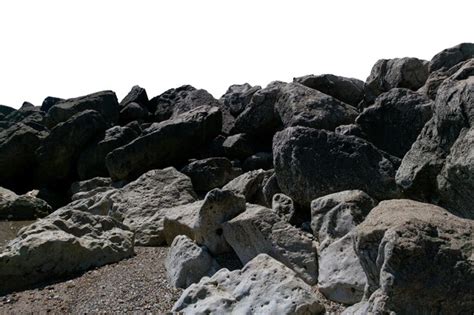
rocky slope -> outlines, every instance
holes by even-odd
[[[37,220],[22,229],[0,254],[0,292],[6,312],[25,312],[29,306],[19,303],[15,310],[15,299],[50,283],[81,276],[72,281],[88,281],[87,271],[97,269],[99,273],[120,283],[120,292],[104,279],[106,286],[89,288],[92,296],[109,296],[106,309],[82,299],[81,305],[62,302],[47,308],[55,312],[172,311],[190,314],[223,313],[286,314],[318,314],[334,312],[348,314],[469,314],[474,308],[474,44],[464,43],[439,52],[429,61],[412,58],[382,59],[375,64],[366,82],[328,74],[302,76],[289,83],[276,81],[263,88],[246,84],[234,85],[218,100],[206,91],[185,85],[149,99],[146,90],[136,85],[120,103],[113,91],[104,91],[72,99],[47,97],[40,107],[27,103],[18,110],[0,105],[0,220]],[[168,289],[158,290],[140,280],[140,274],[159,266],[167,276],[147,274],[145,278],[163,288],[183,288],[181,297],[173,296],[158,303]],[[170,246],[165,259],[161,248],[159,256],[138,246]],[[147,304],[128,299],[131,295],[148,296],[152,309],[144,308]],[[69,299],[74,295],[67,285],[57,284],[57,288]],[[114,307],[112,299],[124,301],[125,307]]]

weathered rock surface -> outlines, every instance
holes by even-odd
[[[194,283],[198,283],[203,276],[212,276],[216,271],[220,269],[218,264],[212,256],[210,255],[205,247],[201,247],[197,245],[188,237],[184,235],[178,235],[172,242],[165,262],[165,266],[170,283],[175,287],[186,288]]]
[[[254,147],[246,134],[242,133],[241,134],[237,134],[230,136],[226,138],[222,145],[226,156],[232,159],[234,158],[239,159],[244,159],[252,155],[255,151]]]
[[[474,307],[474,264],[472,258],[474,243],[474,224],[472,220],[462,219],[451,214],[442,208],[433,205],[407,200],[391,200],[382,202],[370,212],[365,221],[357,227],[354,246],[368,279],[365,294],[366,300],[352,309],[355,313],[364,314],[371,312],[378,314],[394,312],[412,314],[458,314],[469,313]]]
[[[43,200],[27,194],[19,196],[10,190],[0,187],[0,220],[7,220],[11,221],[16,220],[31,220],[44,217],[52,212],[52,208]]]
[[[222,101],[226,107],[228,107],[231,114],[236,117],[243,111],[250,102],[254,94],[259,90],[261,90],[261,86],[252,86],[247,83],[241,85],[237,84],[235,85],[231,85],[226,92],[221,98],[221,102]]]
[[[303,232],[284,221],[274,212],[270,209],[257,205],[248,204],[246,211],[233,219],[223,224],[224,237],[234,250],[239,257],[242,263],[245,264],[263,252],[273,257],[295,271],[303,280],[312,285],[317,283],[318,271],[316,244],[310,234]]]
[[[121,110],[131,103],[136,103],[140,105],[144,108],[147,108],[149,100],[148,97],[147,93],[145,89],[137,85],[136,85],[134,86],[133,86],[129,93],[123,98],[119,105],[120,105]]]
[[[120,110],[120,117],[119,119],[121,124],[124,125],[130,122],[136,121],[143,122],[148,120],[149,114],[148,110],[137,103],[133,102],[128,104]]]
[[[116,149],[107,155],[106,160],[106,165],[110,175],[114,180],[131,178],[136,177],[148,170],[156,168],[160,168],[172,165],[186,159],[201,146],[210,141],[220,132],[222,123],[222,115],[217,107],[202,106],[178,116],[174,119],[152,125],[146,135],[139,137],[130,143],[126,145]]]
[[[242,270],[230,271],[222,269],[210,278],[205,277],[198,284],[194,284],[184,291],[181,297],[175,304],[172,311],[188,314],[228,314],[232,313],[253,314],[324,314],[324,308],[311,292],[311,287],[305,283],[289,268],[267,255],[261,254],[245,265]]]
[[[378,199],[384,199],[396,196],[398,192],[394,178],[398,163],[398,159],[390,156],[364,140],[353,136],[344,136],[331,132],[302,127],[290,127],[276,134],[273,145],[275,173],[282,192],[289,196],[298,204],[309,206],[312,200],[325,195],[344,190],[359,189]]]
[[[284,221],[290,223],[294,217],[295,213],[295,207],[292,199],[289,197],[281,193],[278,193],[273,195],[272,202],[272,210]]]
[[[474,43],[461,43],[461,44],[445,49],[434,56],[431,60],[429,64],[429,71],[432,72],[439,70],[446,70],[452,67],[461,62],[469,59],[474,58]]]
[[[272,175],[272,171],[265,171],[261,169],[247,172],[235,178],[228,183],[223,187],[223,190],[229,190],[236,194],[239,194],[244,196],[247,202],[251,202],[260,201],[262,198],[262,193],[264,182],[266,178]]]
[[[74,274],[109,263],[115,262],[133,255],[133,233],[124,225],[107,216],[96,216],[80,211],[65,209],[57,211],[49,216],[34,223],[20,230],[18,237],[9,243],[6,248],[0,255],[0,294],[27,288],[44,281],[49,281]]]
[[[44,112],[47,113],[51,107],[55,105],[61,101],[65,101],[63,100],[65,99],[54,97],[49,96],[44,99],[40,109]]]

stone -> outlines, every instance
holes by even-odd
[[[92,110],[86,110],[74,115],[64,122],[60,123],[53,128],[50,133],[43,141],[41,145],[35,152],[38,163],[35,176],[39,185],[52,185],[67,182],[69,188],[69,183],[77,178],[76,164],[82,151],[86,148],[88,144],[105,131],[107,125],[101,114]]]
[[[229,191],[217,189],[213,189],[205,197],[203,201],[198,201],[194,203],[177,207],[171,209],[167,209],[163,224],[164,235],[169,245],[177,235],[185,235],[192,239],[199,245],[206,246],[213,255],[230,252],[231,250],[223,236],[222,228],[222,224],[235,217],[246,210],[244,198]],[[156,223],[160,219],[152,218]]]
[[[252,86],[247,83],[239,85],[239,84],[230,86],[224,95],[220,99],[226,107],[228,107],[231,114],[236,117],[244,110],[250,102],[253,96],[257,91],[261,90],[261,86]]]
[[[226,156],[232,159],[244,159],[252,155],[255,151],[254,147],[246,134],[242,133],[241,134],[237,134],[230,136],[226,138],[222,145],[224,152]]]
[[[119,114],[119,106],[117,98],[113,91],[102,91],[99,92],[75,98],[68,99],[58,102],[47,111],[46,118],[47,124],[50,129],[62,122],[65,122],[75,115],[87,110],[93,110],[101,114],[108,126],[113,126],[118,122]]]
[[[283,193],[291,197],[296,204],[308,207],[312,200],[325,195],[344,190],[359,189],[378,199],[387,199],[398,195],[399,191],[395,183],[394,177],[399,162],[397,158],[390,156],[363,139],[351,136],[344,136],[327,131],[301,127],[291,127],[275,134],[273,148],[275,172],[279,186]]]
[[[290,223],[292,220],[295,214],[295,207],[292,199],[289,197],[281,193],[278,193],[273,195],[272,202],[272,210],[284,221]]]
[[[17,111],[13,108],[5,105],[0,105],[0,113],[6,116],[11,113]]]
[[[264,179],[269,175],[268,172],[261,169],[258,170],[250,171],[243,174],[235,178],[228,183],[223,187],[223,190],[229,190],[237,194],[243,195],[247,202],[252,202],[258,199],[259,195],[261,193]]]
[[[444,209],[434,205],[408,200],[390,200],[382,202],[370,212],[366,219],[355,230],[354,247],[367,276],[368,283],[365,289],[363,304],[357,306],[375,314],[399,313],[404,314],[458,314],[469,313],[474,307],[474,264],[472,260],[472,251],[474,247],[474,221],[460,218],[449,213]]]
[[[257,256],[262,253],[268,254],[296,272],[296,274],[309,284],[313,285],[317,283],[318,273],[318,268],[316,243],[311,234],[303,232],[284,221],[274,212],[270,209],[258,205],[248,204],[246,211],[222,225],[225,240],[229,243],[243,264],[245,264]]]
[[[0,187],[0,220],[7,220],[11,221],[22,220],[32,220],[44,217],[52,212],[52,208],[46,201],[27,194],[19,196],[10,190]]]
[[[54,97],[49,96],[45,98],[42,104],[40,110],[46,113],[47,113],[51,107],[64,100],[65,99]]]
[[[363,133],[362,129],[359,125],[355,124],[351,124],[347,125],[341,125],[337,127],[336,126],[335,133],[345,136],[354,136],[362,138],[366,138],[367,136]]]
[[[18,237],[10,242],[0,255],[0,294],[5,294],[13,291],[26,289],[40,283],[64,278],[97,267],[122,260],[134,254],[133,239],[133,233],[124,225],[107,216],[97,216],[77,210],[64,209],[57,211],[45,218],[35,222],[19,231]]]
[[[474,58],[474,43],[462,43],[455,46],[445,49],[434,56],[431,60],[429,64],[429,71],[432,72],[440,70],[447,70],[452,67],[461,62],[469,59]]]
[[[260,254],[247,264],[240,270],[230,271],[223,268],[211,277],[205,277],[198,283],[191,286],[185,290],[173,307],[172,311],[187,314],[296,314],[323,314],[325,309],[313,294],[310,286],[305,283],[290,269],[283,264],[265,254]]]
[[[432,117],[432,101],[424,96],[408,89],[400,88],[394,88],[389,91],[378,96],[375,101],[375,104],[367,108],[357,117],[356,122],[360,127],[366,139],[379,148],[394,156],[401,158],[406,154],[417,137],[424,125]]]
[[[105,161],[107,154],[116,149],[129,143],[139,136],[133,129],[126,127],[114,126],[114,127],[107,129],[103,137],[97,141],[95,141],[87,146],[80,155],[77,164],[77,172],[81,180],[97,177],[103,177],[108,176],[108,172]]]
[[[279,188],[276,176],[273,172],[270,176],[266,176],[262,182],[262,187],[263,205],[267,207],[272,207],[273,201],[273,196],[276,194],[281,193],[281,189]]]
[[[142,107],[139,103],[132,102],[121,108],[119,115],[119,120],[121,125],[125,125],[130,122],[135,121],[140,121],[142,122],[147,120],[149,115],[149,113],[146,108]]]
[[[167,167],[173,165],[190,157],[197,149],[213,139],[220,133],[222,122],[222,115],[217,107],[202,106],[180,115],[174,119],[154,124],[147,130],[145,135],[139,137],[128,144],[114,150],[107,155],[106,160],[106,165],[112,180],[132,179],[137,177],[150,169]]]
[[[135,103],[140,105],[141,107],[146,108],[147,108],[149,100],[148,97],[147,93],[145,89],[137,85],[136,85],[134,86],[133,86],[129,93],[125,96],[119,104],[121,110],[131,103]]]
[[[295,82],[316,90],[333,97],[344,103],[357,107],[364,97],[364,82],[354,78],[349,78],[328,74],[324,74],[320,75],[311,75],[295,78],[292,80]]]
[[[207,192],[215,188],[220,188],[239,175],[241,172],[233,167],[231,161],[223,157],[215,157],[191,162],[181,169],[181,172],[189,176],[193,184],[194,190],[197,192]]]
[[[250,171],[254,170],[263,169],[267,170],[273,168],[273,157],[271,152],[258,152],[250,156],[245,159],[242,165],[242,169],[245,171]]]
[[[218,264],[214,258],[210,255],[205,247],[201,247],[195,244],[191,239],[184,235],[178,235],[172,242],[165,261],[165,267],[170,284],[175,287],[185,289],[194,283],[198,283],[204,276],[212,276],[216,271],[220,269]]]

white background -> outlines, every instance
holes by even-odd
[[[19,107],[24,100],[39,105],[47,95],[69,98],[107,89],[115,90],[120,100],[136,83],[146,88],[150,98],[169,88],[187,84],[206,89],[219,98],[231,84],[248,82],[252,84],[264,85],[274,80],[290,81],[297,75],[329,73],[365,79],[376,59],[410,56],[428,59],[441,50],[461,42],[474,41],[473,0],[429,1],[380,1],[343,1],[339,0],[311,1],[241,0],[237,1],[215,0],[124,1],[116,0],[85,0],[77,1],[57,0],[7,1],[1,0],[0,8],[0,104]]]

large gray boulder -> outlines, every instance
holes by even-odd
[[[224,237],[236,253],[243,264],[245,264],[261,253],[266,253],[284,264],[293,270],[306,282],[312,285],[317,283],[318,273],[317,253],[316,244],[311,234],[306,233],[296,228],[284,221],[274,212],[270,209],[258,205],[248,204],[247,210],[233,219],[223,224]]]
[[[469,59],[474,58],[474,43],[462,43],[455,46],[445,49],[434,56],[431,60],[429,64],[429,71],[432,72],[440,70],[446,70],[452,67],[461,62]]]
[[[133,233],[124,225],[107,216],[98,216],[77,210],[61,209],[46,217],[20,230],[17,238],[11,241],[0,255],[0,294],[4,294],[12,291],[25,289],[41,282],[50,281],[79,273],[92,268],[115,262],[133,255]]]
[[[253,96],[257,91],[261,90],[261,86],[252,86],[247,83],[243,84],[239,84],[231,85],[226,92],[221,98],[220,100],[229,110],[232,115],[236,117],[243,111],[250,102]]]
[[[79,97],[59,101],[48,110],[46,117],[47,124],[49,128],[52,128],[58,124],[66,121],[76,114],[77,114],[86,110],[94,110],[102,115],[108,126],[112,126],[118,122],[119,114],[119,106],[117,98],[113,91],[103,91]]]
[[[263,188],[264,184],[269,177],[273,174],[273,171],[265,171],[261,169],[258,170],[250,171],[243,174],[235,178],[226,184],[222,189],[231,191],[236,194],[239,194],[244,196],[247,202],[251,202],[261,204],[263,199]]]
[[[365,300],[351,309],[350,314],[387,314],[392,312],[400,314],[466,314],[474,310],[474,263],[472,257],[474,245],[474,221],[460,218],[449,213],[444,209],[433,205],[407,200],[382,201],[355,230],[354,246],[368,279],[368,284],[365,290]]]
[[[359,189],[378,199],[385,199],[398,195],[398,190],[395,184],[394,176],[398,165],[398,159],[379,150],[370,143],[357,137],[340,135],[332,132],[302,127],[290,127],[276,134],[273,143],[274,165],[278,184],[283,193],[291,197],[295,203],[305,206],[309,206],[312,200],[325,195],[344,190]]]
[[[356,123],[360,126],[365,138],[379,148],[391,154],[400,158],[404,156],[418,136],[426,122],[431,118],[432,112],[432,101],[426,97],[416,92],[402,88],[394,88],[387,92],[382,94],[375,99],[375,104],[365,109],[357,118]]]
[[[169,281],[174,287],[183,288],[187,288],[192,284],[200,281],[203,276],[212,276],[216,271],[220,269],[218,264],[214,258],[209,253],[205,247],[200,247],[188,237],[184,235],[178,235],[172,242],[165,261],[165,267]]]
[[[222,122],[222,115],[218,107],[201,106],[177,116],[176,118],[158,123],[153,124],[148,130],[146,135],[139,137],[128,144],[114,150],[107,155],[106,160],[106,165],[110,175],[115,180],[125,179],[129,178],[132,179],[151,169],[170,166],[185,160],[199,148],[211,140],[220,133]]]
[[[184,291],[180,298],[173,307],[172,311],[187,314],[307,314],[324,314],[324,308],[314,295],[310,286],[302,281],[294,272],[283,264],[265,254],[260,254],[239,270],[231,271],[223,268],[210,278],[205,277],[198,283],[192,285]]]
[[[7,220],[11,221],[18,220],[32,220],[44,217],[52,212],[52,208],[46,201],[27,194],[19,196],[10,190],[0,187],[0,220]]]

